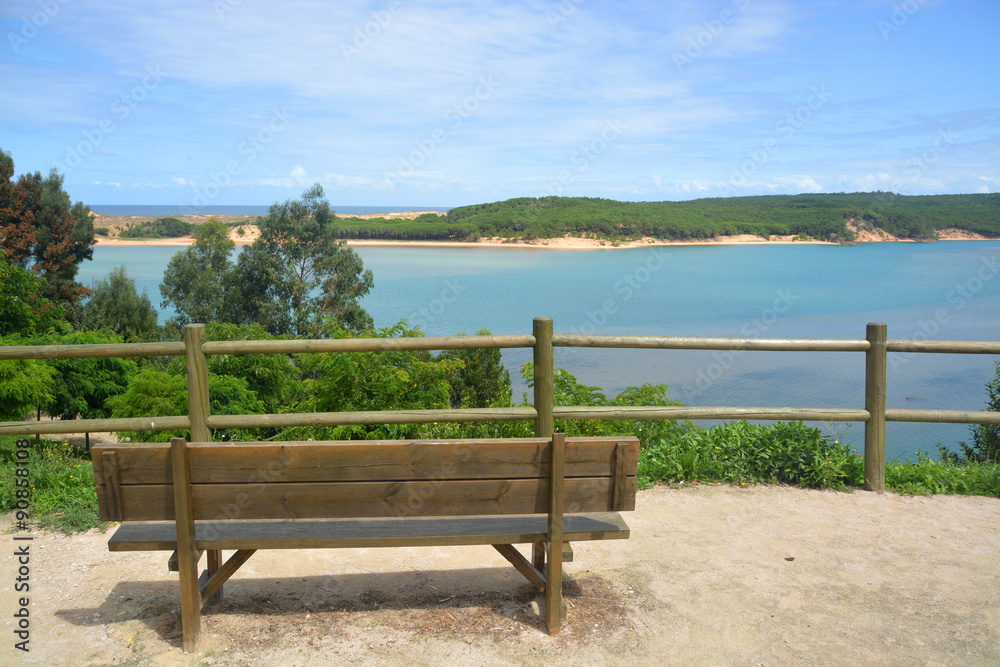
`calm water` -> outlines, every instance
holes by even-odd
[[[922,338],[956,340],[1000,340],[1000,282],[998,275],[999,242],[943,242],[927,244],[893,243],[852,246],[697,246],[648,249],[573,251],[557,250],[364,247],[357,250],[375,276],[375,290],[362,302],[380,327],[405,319],[433,336],[488,328],[495,334],[530,333],[534,315],[552,316],[557,332],[784,338],[864,338],[866,322],[886,321],[890,338]],[[689,405],[863,408],[863,353],[640,351],[632,350],[556,349],[556,363],[574,373],[581,382],[602,387],[610,395],[629,385],[666,382],[676,400]],[[993,377],[995,357],[979,355],[890,355],[887,402],[890,408],[983,409],[986,398],[984,384]],[[177,247],[96,247],[94,260],[81,268],[80,280],[85,284],[122,264],[158,306],[161,273]],[[887,456],[897,457],[968,439],[968,426],[889,423],[887,429]],[[530,350],[510,350],[503,355],[513,377],[530,356]],[[863,424],[823,426],[842,433],[859,446],[863,440]],[[524,388],[518,381],[514,397],[519,398]]]

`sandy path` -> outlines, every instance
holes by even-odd
[[[4,627],[0,656],[1,664],[104,664],[321,665],[345,662],[394,665],[430,664],[629,665],[672,664],[871,664],[1000,665],[1000,499],[955,497],[914,498],[858,492],[851,494],[772,487],[705,486],[640,492],[637,511],[628,515],[633,537],[626,541],[575,544],[576,561],[567,565],[568,618],[562,635],[552,638],[541,632],[531,587],[489,547],[258,552],[226,587],[226,600],[205,610],[202,641],[196,655],[181,655],[176,613],[179,603],[176,576],[166,572],[166,553],[108,553],[105,536],[94,531],[70,537],[37,533],[32,544],[31,653],[13,650],[14,578],[13,535],[4,533],[0,573]]]

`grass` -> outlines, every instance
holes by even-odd
[[[707,429],[687,428],[642,444],[639,461],[638,488],[648,488],[657,483],[676,484],[682,482],[723,483],[742,486],[754,484],[787,484],[813,488],[848,490],[862,486],[864,474],[863,458],[852,446],[796,421],[765,426],[736,421]],[[31,437],[30,479],[32,494],[29,510],[32,525],[69,534],[100,525],[90,455],[61,441],[42,440],[37,450]],[[941,460],[920,452],[915,460],[886,462],[886,489],[907,495],[955,494],[1000,497],[1000,463],[959,462],[946,458]],[[15,436],[0,436],[0,512],[13,511],[15,503]]]
[[[21,436],[31,442],[30,450],[29,479],[31,487],[29,514],[32,524],[42,529],[57,530],[68,534],[88,529],[100,524],[97,509],[97,499],[90,455],[61,441],[41,440],[39,450],[35,446],[33,436]],[[15,475],[14,454],[18,437],[2,436],[0,440],[0,511],[13,511],[15,503]]]

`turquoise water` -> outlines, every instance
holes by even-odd
[[[780,338],[864,338],[867,321],[887,322],[889,337],[958,340],[1000,340],[1000,282],[998,275],[999,242],[943,242],[926,244],[892,243],[851,246],[678,246],[663,248],[572,251],[500,248],[363,247],[356,249],[375,276],[375,288],[363,303],[380,327],[405,319],[433,336],[488,328],[494,333],[529,333],[535,315],[551,316],[557,332]],[[643,382],[667,383],[676,399],[689,405],[862,408],[864,363],[863,353],[722,352],[556,349],[556,363],[574,373],[581,382],[602,387],[610,394]],[[983,409],[986,398],[984,384],[993,377],[995,357],[979,355],[890,355],[886,404],[891,408]],[[85,284],[122,264],[159,305],[158,281],[176,247],[96,247],[93,260],[81,268],[80,279]],[[968,438],[968,426],[888,423],[887,456],[896,457],[934,448],[937,441],[952,445]],[[863,424],[823,426],[860,445],[863,440]],[[529,350],[510,350],[503,355],[513,377],[530,356]],[[517,382],[515,398],[525,389]]]

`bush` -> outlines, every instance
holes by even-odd
[[[154,340],[158,338],[158,315],[145,291],[140,295],[136,289],[134,278],[128,275],[124,266],[114,268],[105,278],[92,284],[92,294],[78,311],[77,326],[87,330],[104,330],[116,332],[126,342],[133,342]]]
[[[808,487],[842,489],[863,483],[863,460],[846,445],[825,435],[817,428],[810,428],[800,422],[782,423],[765,426],[738,421],[718,425],[709,429],[685,429],[675,437],[662,439],[640,450],[639,484],[641,488],[647,488],[655,482],[695,481],[741,483],[785,483]]]
[[[64,442],[41,440],[39,450],[32,443],[29,469],[32,492],[28,510],[31,520],[40,527],[59,530],[67,534],[88,529],[100,524],[97,509],[97,499],[90,455]],[[17,438],[3,435],[0,439],[0,511],[9,512],[15,508],[15,476],[14,454]]]
[[[191,235],[195,225],[170,217],[147,221],[130,223],[118,234],[122,238],[173,238]]]

